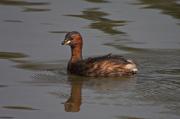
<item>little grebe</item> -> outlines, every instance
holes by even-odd
[[[72,32],[68,32],[65,36],[65,40],[62,43],[62,45],[69,45],[71,48],[71,58],[68,64],[68,69],[67,67],[68,73],[84,76],[100,76],[104,77],[109,76],[127,76],[135,74],[138,71],[135,63],[131,60],[127,60],[122,57],[123,56],[116,55],[112,55],[110,54],[103,56],[91,58],[86,58],[88,59],[83,60],[82,55],[82,51],[83,41],[81,36],[79,32],[73,31]]]

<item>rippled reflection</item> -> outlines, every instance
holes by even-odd
[[[147,53],[150,49],[141,48],[131,47],[124,44],[112,43],[105,43],[104,45],[110,46],[115,48],[121,50],[129,52],[134,52],[132,53],[139,52],[146,52],[147,50]]]
[[[0,84],[0,88],[4,88],[9,86],[8,85],[4,85]]]
[[[3,106],[3,108],[17,110],[39,110],[28,106],[22,106],[18,105],[16,106],[12,105],[14,106]]]
[[[25,12],[42,12],[49,11],[52,9],[45,8],[39,8],[43,6],[44,7],[45,5],[49,5],[51,3],[47,2],[31,2],[23,0],[0,0],[0,5],[16,6],[18,6],[22,7],[24,13]]]
[[[4,22],[8,22],[17,23],[22,23],[24,21],[20,20],[14,20],[6,19],[8,20],[4,20]]]
[[[20,58],[24,58],[28,56],[22,53],[14,52],[0,52],[0,59],[7,59]]]
[[[83,11],[82,10],[82,15],[75,15],[69,14],[65,16],[68,16],[77,17],[93,21],[94,22],[90,24],[89,27],[93,29],[97,29],[104,32],[105,33],[113,35],[118,34],[125,34],[125,33],[119,30],[116,30],[116,27],[125,25],[126,23],[126,21],[122,20],[114,20],[106,18],[103,18],[109,15],[107,14],[109,13],[104,12],[99,10],[99,8],[89,8],[87,9]]]
[[[23,0],[0,0],[0,5],[10,5],[21,6],[25,6],[34,5],[32,6],[37,5],[47,5],[50,3],[48,2],[30,2]]]
[[[74,79],[70,79],[71,85],[71,92],[70,96],[67,101],[66,101],[64,105],[66,113],[67,112],[79,112],[80,110],[80,108],[82,100],[82,95],[81,97],[82,93],[82,90],[83,80]]]
[[[52,9],[44,8],[36,8],[24,7],[24,12],[41,12],[50,11]]]
[[[147,8],[158,9],[163,10],[161,11],[165,14],[167,14],[175,18],[180,19],[180,3],[179,5],[178,0],[139,0],[141,5],[147,5],[147,6],[143,8]]]
[[[86,0],[84,1],[95,3],[108,3],[110,1],[104,0]]]
[[[125,90],[129,87],[130,89],[134,86],[135,82],[135,80],[131,80],[130,78],[98,78],[98,79],[94,77],[85,77],[73,76],[69,76],[68,79],[69,83],[70,81],[71,89],[71,93],[69,97],[65,103],[64,105],[65,109],[65,111],[70,112],[79,112],[81,104],[82,104],[82,100],[84,100],[83,102],[87,102],[92,104],[98,102],[103,104],[101,105],[108,105],[104,102],[99,101],[103,98],[103,94],[101,97],[97,96],[97,98],[95,95],[94,99],[88,101],[84,99],[82,99],[83,96],[82,91],[85,87],[85,89],[89,88],[99,92],[100,93],[106,92],[111,97],[106,97],[106,98],[111,100],[111,99],[116,97],[112,97],[114,96],[110,94],[114,93],[114,91],[118,89]]]
[[[0,116],[1,119],[14,119],[16,117],[8,116]]]

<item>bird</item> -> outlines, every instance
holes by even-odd
[[[70,46],[71,50],[71,57],[68,63],[67,70],[68,74],[91,77],[115,77],[130,76],[136,74],[138,70],[137,67],[136,62],[135,64],[133,60],[126,59],[122,56],[121,55],[117,55],[109,54],[100,56],[85,58],[87,59],[83,59],[82,53],[83,45],[83,39],[80,33],[76,31],[71,31],[66,34],[64,39],[61,44]]]

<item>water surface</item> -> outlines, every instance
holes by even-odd
[[[149,119],[180,119],[180,36],[180,16],[180,4],[178,0],[78,0],[74,1],[42,0],[0,0],[0,70],[1,74],[0,83],[0,119],[33,119],[31,118],[47,119],[51,118],[56,119],[67,119],[71,118],[76,119]],[[131,77],[99,78],[91,78],[75,76],[71,76],[66,73],[66,65],[68,61],[70,53],[69,47],[59,46],[64,37],[65,33],[72,30],[76,30],[80,32],[84,38],[84,46],[83,53],[84,57],[101,55],[110,53],[123,55],[136,61],[138,65],[139,71],[137,75]]]

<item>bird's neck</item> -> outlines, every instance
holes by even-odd
[[[78,45],[80,46],[71,46],[71,56],[70,63],[75,63],[81,60],[82,60],[82,45]]]

